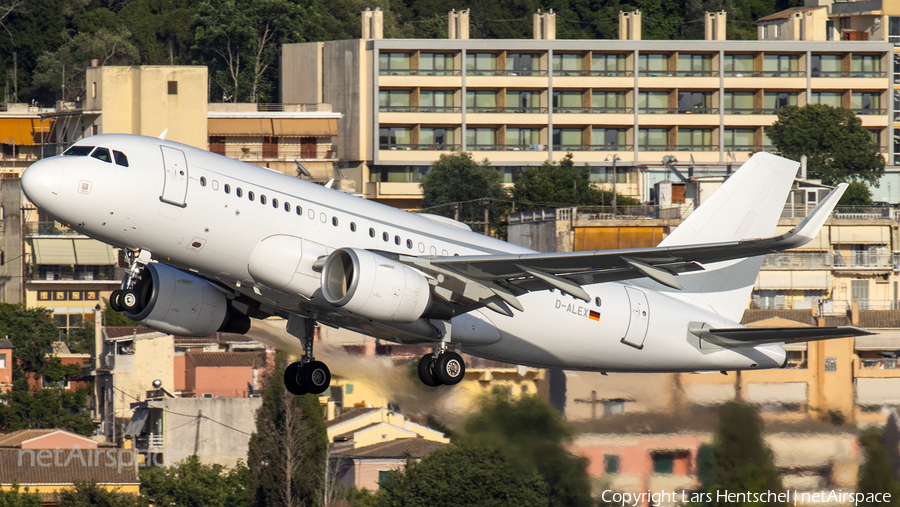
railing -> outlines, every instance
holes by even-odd
[[[868,108],[852,108],[851,110],[854,114],[859,115],[884,115],[888,114],[888,109]]]
[[[467,113],[485,113],[489,114],[500,113],[541,114],[547,114],[548,108],[544,107],[531,107],[509,106],[469,106],[465,109]]]
[[[767,151],[771,151],[770,149],[775,147],[763,145],[725,145],[723,149],[727,152],[748,152]]]
[[[461,113],[461,107],[455,106],[423,106],[379,106],[379,112],[406,112],[429,113]]]
[[[461,146],[458,144],[382,144],[378,147],[381,150],[418,151],[454,151],[459,150]]]
[[[844,267],[851,268],[888,268],[897,265],[898,261],[898,255],[886,252],[855,251],[857,252],[850,252],[847,256],[837,251],[834,255],[834,268],[840,268]]]
[[[782,252],[778,253],[766,255],[762,267],[767,268],[829,268],[833,266],[834,256],[829,252]]]
[[[861,369],[898,369],[898,362],[897,358],[860,358]]]
[[[257,103],[257,112],[314,112],[319,111],[320,104],[314,103]],[[325,110],[330,111],[330,108]]]
[[[512,76],[537,77],[544,77],[548,75],[548,71],[544,70],[506,70],[497,72],[501,73],[497,75]]]
[[[718,145],[712,145],[703,144],[699,145],[677,145],[677,151],[718,151]]]
[[[677,111],[678,114],[719,114],[719,108],[708,108],[692,107],[690,108],[678,108]]]
[[[403,76],[409,76],[413,75],[424,76],[461,76],[461,70],[451,69],[440,69],[436,70],[430,69],[379,69],[379,75],[384,76],[392,75]]]
[[[679,145],[665,144],[642,144],[638,146],[639,151],[677,151]]]
[[[638,112],[642,114],[677,114],[679,108],[659,107],[640,107]]]
[[[589,70],[586,75],[597,77],[634,77],[634,70]]]
[[[54,221],[47,222],[29,222],[25,224],[26,231],[25,232],[26,236],[80,236],[82,234],[59,223]]]
[[[467,144],[466,149],[468,151],[547,151],[547,146],[542,144],[522,145],[483,144]]]
[[[156,434],[152,433],[145,436],[137,436],[134,438],[135,442],[135,447],[140,451],[147,451],[151,449],[158,449],[164,447],[164,438],[162,434]]]
[[[759,114],[760,115],[776,115],[780,108],[724,108],[724,114],[743,115]]]
[[[832,214],[832,218],[839,219],[865,220],[882,219],[900,219],[893,211],[892,208],[881,206],[837,206]],[[802,218],[809,214],[815,206],[813,205],[785,205],[782,211],[781,218]]]
[[[567,114],[632,114],[635,109],[628,107],[554,107],[554,113]]]
[[[620,144],[598,145],[566,144],[555,144],[552,148],[556,151],[629,151],[633,149],[633,145]]]
[[[762,77],[806,77],[806,71],[768,71],[764,70],[762,73]]]
[[[813,71],[811,74],[812,77],[835,78],[885,78],[889,74],[885,71]]]
[[[337,146],[333,144],[317,144],[313,145],[293,144],[280,144],[272,147],[260,146],[242,146],[226,145],[224,151],[209,150],[234,159],[285,159],[289,160],[302,159],[334,159],[338,157]]]
[[[763,75],[762,71],[742,71],[738,70],[738,71],[733,70],[731,71],[724,71],[724,77],[760,77]]]
[[[547,107],[513,107],[507,106],[503,112],[507,113],[530,114],[545,114],[549,111]]]
[[[93,269],[81,268],[77,271],[68,266],[54,265],[28,265],[27,281],[113,281],[121,279],[121,272],[118,272],[116,266],[99,266]]]

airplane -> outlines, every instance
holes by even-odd
[[[772,238],[799,164],[768,153],[756,153],[655,248],[540,253],[474,232],[468,226],[444,217],[404,211],[163,138],[105,133],[80,139],[61,155],[34,162],[21,177],[26,197],[46,214],[77,231],[124,250],[129,264],[120,288],[112,293],[109,306],[141,324],[169,334],[207,336],[217,331],[247,333],[253,320],[277,316],[287,318],[286,332],[299,340],[305,354],[285,369],[285,387],[294,394],[322,393],[330,386],[331,370],[313,356],[313,331],[317,324],[343,328],[388,341],[432,347],[418,362],[419,379],[428,386],[453,385],[462,380],[466,365],[459,352],[517,365],[599,372],[686,372],[748,370],[783,367],[788,360],[783,343],[872,334],[857,327],[747,328],[739,323],[765,255],[804,245],[816,236],[848,185],[841,183],[791,231]]]

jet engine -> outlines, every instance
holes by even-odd
[[[126,316],[138,323],[166,333],[188,336],[208,336],[218,331],[244,334],[250,329],[249,317],[231,308],[224,294],[211,283],[201,278],[164,264],[150,263],[143,269],[141,277],[132,290],[122,292],[118,299],[129,299],[130,304],[124,312]]]
[[[421,272],[396,261],[369,251],[355,248],[342,248],[331,253],[325,261],[321,274],[321,287],[324,297],[330,304],[371,319],[399,322],[412,322],[423,316],[428,309],[431,297],[428,280]]]

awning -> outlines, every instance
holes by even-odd
[[[0,118],[0,143],[30,146],[35,145],[35,137],[39,137],[49,131],[49,126],[51,122],[47,120],[42,121],[37,118]]]
[[[828,271],[800,271],[778,270],[764,270],[759,273],[755,286],[756,290],[775,290],[779,289],[794,290],[823,290],[828,291],[831,287],[831,273]]]
[[[786,383],[748,383],[747,388],[746,399],[752,403],[762,404],[769,403],[806,403],[808,386],[806,382],[790,382]]]
[[[900,378],[856,378],[856,401],[860,404],[900,404]]]
[[[46,238],[44,239],[34,239],[32,244],[33,250],[34,263],[38,265],[72,265],[76,264],[75,250],[72,239],[66,238]]]
[[[126,433],[131,436],[135,436],[140,435],[141,431],[144,426],[149,415],[149,409],[145,408],[140,408],[135,410],[128,429]]]
[[[90,239],[75,239],[74,243],[76,258],[76,264],[83,265],[111,265],[117,263],[117,255],[112,247],[99,241]]]
[[[290,118],[282,119],[260,118],[215,118],[208,120],[208,136],[222,136],[227,135],[299,137],[303,136],[318,137],[328,137],[337,135],[337,118]]]
[[[876,244],[891,245],[891,229],[889,225],[884,226],[876,225],[863,227],[855,226],[833,226],[831,229],[831,242],[837,244]]]
[[[865,336],[859,336],[854,339],[854,349],[860,351],[879,350],[900,350],[900,332],[892,331],[891,332],[879,333],[875,335]]]

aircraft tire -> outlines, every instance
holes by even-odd
[[[432,370],[433,362],[434,362],[432,354],[428,353],[421,357],[418,363],[418,374],[421,382],[426,386],[433,387],[440,385],[439,381],[435,377]]]
[[[313,361],[302,366],[300,372],[300,377],[304,388],[311,394],[320,394],[327,390],[330,385],[331,375],[329,369],[323,362],[317,361]]]
[[[120,290],[114,290],[111,294],[109,300],[109,305],[108,303],[109,308],[116,312],[120,312],[124,310],[122,308],[119,304],[119,299],[121,295],[122,291]]]
[[[124,311],[128,312],[137,313],[139,308],[140,300],[137,292],[131,289],[127,290],[121,291],[117,302],[119,307]]]
[[[456,385],[463,379],[465,372],[465,363],[461,356],[454,352],[448,351],[439,355],[433,366],[433,373],[436,380],[446,385]]]
[[[307,391],[300,381],[301,363],[295,362],[287,366],[284,373],[284,380],[285,388],[291,393],[295,395],[302,395],[307,394]]]

